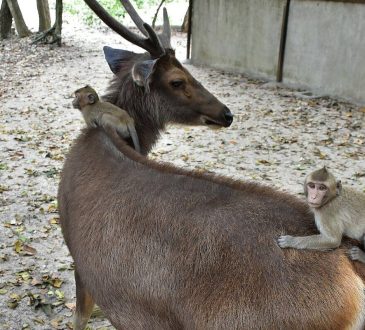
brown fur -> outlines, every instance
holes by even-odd
[[[81,329],[94,299],[116,329],[352,329],[357,325],[364,307],[364,285],[341,249],[330,252],[323,258],[322,253],[280,249],[275,240],[284,231],[307,235],[315,231],[313,217],[304,203],[289,195],[254,183],[241,182],[214,175],[187,171],[149,160],[129,147],[110,130],[106,133],[100,128],[86,129],[76,141],[68,156],[63,169],[58,198],[62,229],[68,247],[75,262],[78,313],[76,317]],[[228,127],[233,119],[229,110],[197,82],[176,59],[172,50],[165,48],[165,54],[157,58],[147,54],[122,53],[118,59],[115,49],[106,56],[115,76],[104,99],[126,110],[134,119],[143,155],[149,152],[168,122],[192,125],[211,124]],[[156,60],[153,71],[145,77],[142,71],[132,71],[140,64]],[[170,81],[178,78],[186,81],[182,87],[174,88]]]
[[[128,111],[129,115],[134,119],[141,147],[142,154],[146,155],[151,149],[159,137],[160,131],[164,130],[167,122],[173,117],[175,123],[194,125],[203,125],[202,118],[206,118],[220,126],[228,126],[232,123],[226,119],[226,114],[231,115],[229,109],[204,88],[175,57],[174,50],[166,50],[166,54],[159,58],[153,75],[150,82],[149,92],[147,94],[144,88],[136,88],[131,71],[134,65],[153,58],[148,54],[130,54],[120,59],[118,72],[112,80],[107,94],[103,96],[104,100]],[[178,78],[184,80],[184,85],[180,88],[174,89],[170,83]]]
[[[320,252],[282,251],[274,240],[284,230],[305,234],[313,232],[313,219],[302,202],[291,196],[260,185],[235,181],[212,175],[186,171],[147,160],[122,142],[116,148],[101,129],[92,129],[84,132],[75,143],[67,159],[61,181],[59,199],[63,231],[75,263],[77,272],[85,287],[117,329],[309,329],[348,329],[363,308],[363,285],[341,250],[330,252],[323,259]]]
[[[306,178],[306,182],[310,181],[310,177],[312,180],[319,181],[324,181],[322,182],[329,180],[329,179],[335,181],[332,174],[328,172],[328,171],[326,167],[324,167],[320,169],[312,172],[308,178]]]

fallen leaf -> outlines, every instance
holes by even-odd
[[[65,303],[65,306],[69,309],[73,311],[76,309],[76,303]]]
[[[23,247],[23,242],[21,240],[17,240],[14,244],[14,249],[16,253],[20,253],[22,251]]]
[[[32,256],[36,254],[37,252],[38,251],[34,248],[28,245],[24,244],[23,247],[23,251],[22,251],[24,255]]]
[[[60,288],[63,282],[62,280],[58,278],[54,278],[53,280],[52,278],[52,283],[53,287],[58,288]],[[56,295],[57,293],[58,289],[57,291],[56,289]]]

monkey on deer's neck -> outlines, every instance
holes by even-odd
[[[111,128],[115,129],[119,136],[120,136],[124,139],[131,138],[137,152],[140,152],[140,146],[138,136],[135,127],[133,118],[124,110],[108,102],[102,102],[94,89],[88,85],[79,89],[74,92],[75,96],[74,100],[72,101],[73,107],[80,110],[88,127],[95,127],[100,126],[106,128]]]
[[[283,248],[288,248],[324,250],[338,247],[341,243],[342,235],[359,240],[362,240],[365,233],[365,194],[348,187],[342,187],[341,181],[336,181],[335,177],[328,171],[326,167],[324,167],[311,173],[306,178],[304,184],[304,190],[307,202],[314,214],[316,224],[320,234],[303,237],[296,237],[287,235],[279,237],[278,242],[279,246]],[[353,247],[350,251],[350,255],[351,259],[361,261],[365,263],[365,253],[357,247]]]

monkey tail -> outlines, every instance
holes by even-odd
[[[101,127],[104,131],[107,136],[111,141],[115,148],[120,152],[129,158],[140,163],[145,164],[146,162],[146,158],[142,155],[140,153],[140,149],[138,150],[139,149],[134,150],[123,138],[121,138],[116,129],[108,125],[107,126],[103,126]],[[138,140],[138,136],[136,134],[137,138],[137,144],[133,141],[135,145],[139,146]]]
[[[139,140],[135,127],[133,125],[129,125],[127,126],[131,137],[136,151],[139,153],[141,152]]]

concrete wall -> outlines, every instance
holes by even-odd
[[[341,97],[365,104],[365,1],[357,3],[334,1],[291,0],[283,75],[284,83],[299,85],[319,93]],[[192,51],[192,61],[196,64],[202,64],[222,69],[247,73],[262,76],[273,81],[276,77],[283,10],[286,0],[195,0],[193,10]]]
[[[192,47],[192,59],[195,64],[203,64],[219,68],[241,72],[247,72],[257,75],[264,75],[271,78],[275,78],[279,46],[282,14],[285,1],[281,0],[195,0],[193,4]]]
[[[360,102],[365,102],[365,4],[360,4],[333,2],[293,1],[291,5],[289,16],[289,25],[283,74],[284,82],[295,83],[301,83],[315,90],[319,90],[330,95],[337,95]]]

